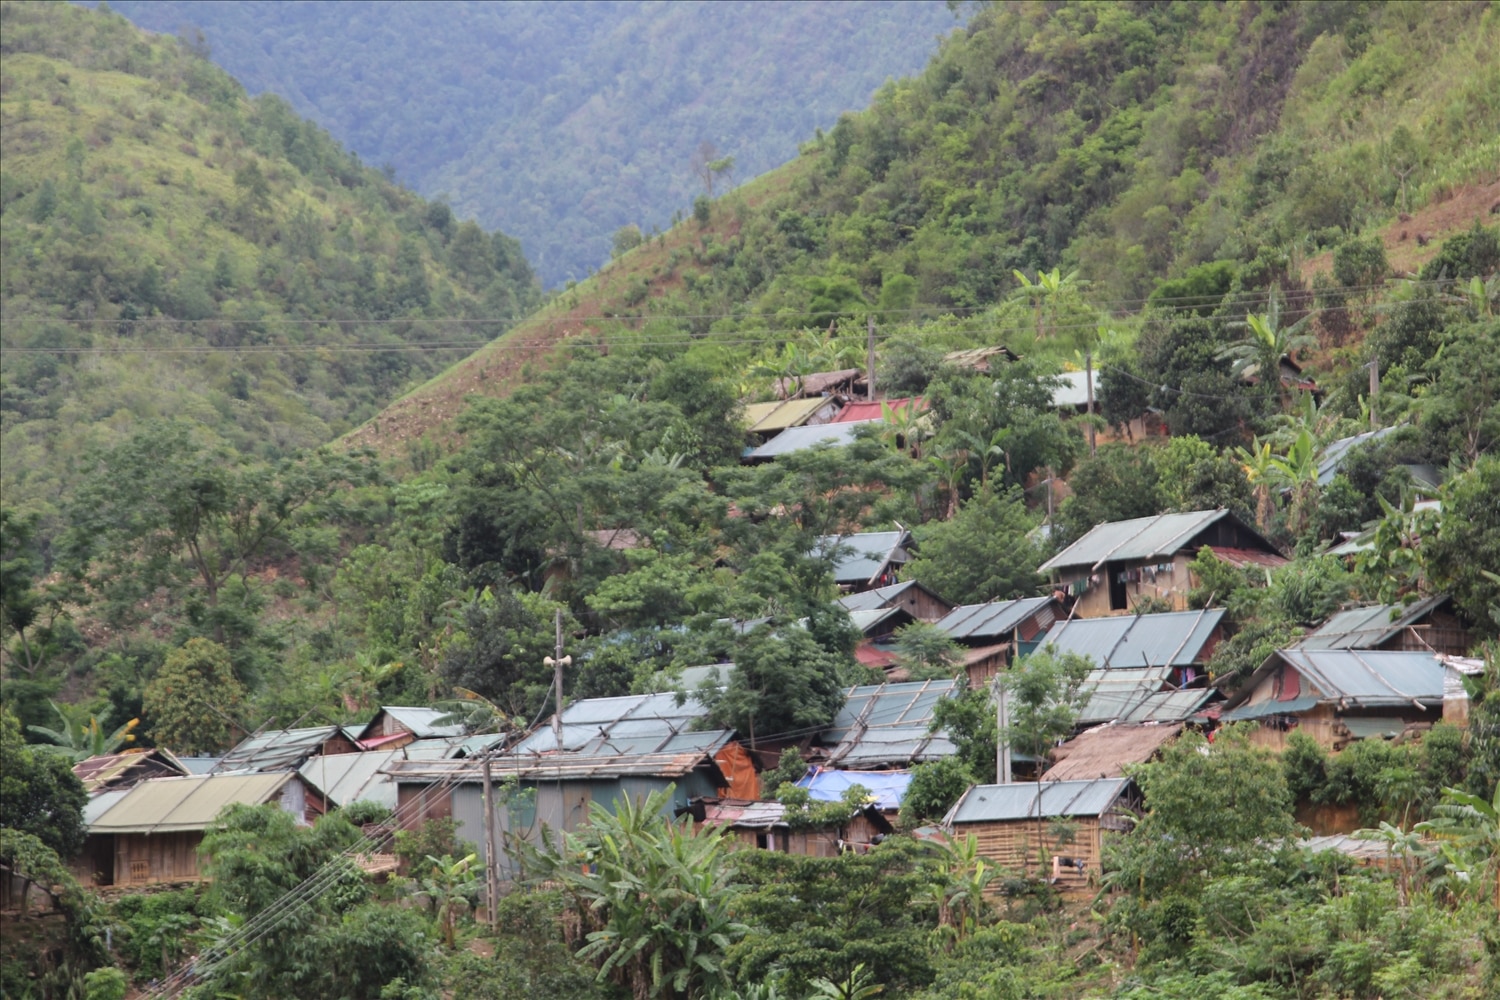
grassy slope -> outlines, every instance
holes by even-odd
[[[1500,19],[1491,11],[1460,5],[1382,10],[1373,27],[1318,31],[1315,23],[1257,18],[1254,5],[1218,10],[1179,46],[1178,62],[1147,112],[1132,171],[1117,175],[1113,196],[1091,210],[1064,251],[1038,264],[1077,265],[1118,312],[1129,311],[1155,280],[1214,257],[1285,260],[1296,280],[1328,270],[1327,242],[1352,229],[1382,232],[1396,272],[1414,270],[1435,253],[1437,240],[1469,225],[1495,202],[1500,162],[1500,67],[1485,55],[1500,43]],[[709,312],[706,297],[681,294],[684,273],[714,276],[715,268],[683,261],[690,246],[734,244],[739,231],[769,225],[786,209],[822,217],[831,231],[891,195],[890,184],[871,180],[864,194],[849,195],[849,167],[830,171],[846,187],[831,193],[826,142],[746,190],[743,207],[722,207],[706,234],[690,219],[652,243],[625,256],[493,345],[422,386],[349,437],[392,455],[425,436],[448,440],[466,393],[499,394],[565,337],[604,333],[613,314]],[[800,275],[855,273],[873,299],[885,259],[921,276],[923,254],[944,249],[942,219],[929,212],[922,231],[851,261],[848,240],[793,260],[733,308],[771,310]],[[948,45],[927,74],[980,90],[986,73],[1007,79],[1056,81],[1057,68],[1033,56],[1046,27],[1009,25],[1037,32],[1022,54],[999,59],[980,35]],[[909,111],[922,95],[921,82],[890,89],[857,121],[870,132],[903,117],[939,134],[955,109],[936,103],[925,111]],[[961,159],[930,166],[931,183],[949,185],[947,202],[983,196],[986,181]],[[1421,160],[1404,195],[1383,161],[1398,125],[1414,136]],[[1236,50],[1238,73],[1268,103],[1248,119],[1223,127],[1221,119],[1247,100],[1219,66]],[[983,141],[1001,141],[981,124],[962,138],[972,154]],[[1038,121],[1054,127],[1072,112],[1065,105],[1040,114]],[[900,164],[933,157],[930,145],[912,150]],[[1194,138],[1217,156],[1183,151]],[[1414,218],[1398,220],[1400,207],[1412,208]],[[633,306],[643,281],[650,295]],[[1286,48],[1275,61],[1267,54],[1278,44]],[[1064,172],[1070,161],[1061,156],[1052,166]]]
[[[430,323],[516,309],[534,290],[525,267],[484,283],[449,267],[448,235],[432,225],[428,204],[364,167],[276,99],[249,100],[229,77],[166,39],[150,38],[118,17],[62,5],[6,4],[0,150],[5,162],[0,237],[4,319],[3,483],[8,504],[48,511],[66,491],[74,466],[90,447],[115,440],[146,419],[189,418],[248,453],[268,456],[327,442],[466,350],[422,350],[439,338],[479,342],[503,328],[503,323]],[[421,269],[430,303],[424,308],[397,299],[413,267]],[[111,351],[86,355],[21,353],[29,347]],[[247,170],[264,178],[263,201],[256,205]],[[383,345],[381,352],[350,350],[355,343]]]

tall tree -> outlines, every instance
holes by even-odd
[[[71,761],[59,755],[41,753],[25,743],[19,722],[9,709],[0,707],[0,826],[34,836],[64,859],[71,858],[82,847],[85,834],[82,812],[89,798],[81,783],[71,770]]]
[[[240,720],[244,710],[245,688],[235,676],[228,652],[221,645],[198,637],[172,651],[144,692],[143,709],[152,739],[158,744],[184,755],[212,755],[222,752],[249,731]]]
[[[1019,487],[1001,492],[985,490],[966,500],[951,520],[920,525],[914,532],[919,554],[902,569],[904,578],[918,580],[949,600],[962,604],[979,603],[1033,595],[1041,584],[1035,568],[1044,560],[1030,533],[1035,525],[1024,504]]]

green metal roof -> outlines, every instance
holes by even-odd
[[[157,833],[204,830],[226,806],[237,804],[259,805],[271,800],[292,777],[290,772],[224,774],[157,779],[140,783],[87,827],[90,834]]]

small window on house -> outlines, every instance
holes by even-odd
[[[150,876],[150,865],[149,861],[143,860],[134,860],[130,862],[130,880],[133,882],[144,882],[149,880]]]

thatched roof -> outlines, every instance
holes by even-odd
[[[1164,745],[1174,739],[1181,730],[1181,723],[1135,725],[1107,724],[1089,729],[1051,752],[1056,762],[1043,776],[1044,781],[1083,780],[1123,776],[1123,765],[1147,762]]]

